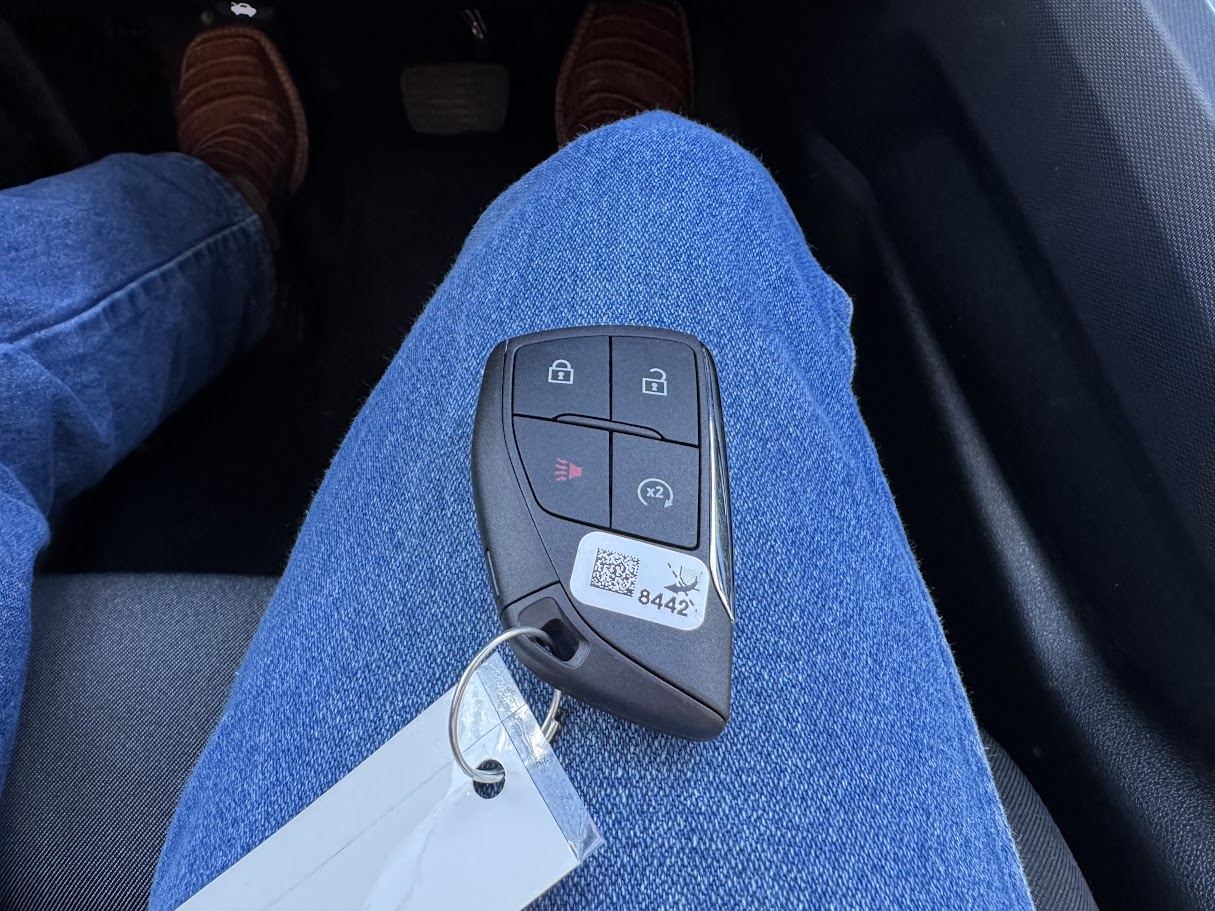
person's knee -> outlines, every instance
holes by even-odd
[[[628,158],[639,156],[650,157],[654,151],[665,152],[680,160],[698,160],[704,165],[740,164],[743,158],[755,162],[748,153],[730,139],[708,127],[676,114],[664,111],[653,111],[616,121],[585,134],[560,153],[574,153],[593,149],[596,154]]]
[[[470,238],[471,246],[493,234],[509,241],[532,228],[537,221],[547,226],[549,238],[581,233],[610,234],[618,241],[626,231],[640,242],[674,244],[689,225],[729,229],[783,206],[783,198],[766,169],[747,151],[719,133],[674,114],[656,111],[619,121],[582,135],[506,191],[483,215]]]
[[[759,162],[737,144],[707,128],[668,113],[649,113],[604,127],[577,139],[512,187],[483,214],[466,245],[449,288],[467,280],[529,290],[515,298],[513,323],[546,324],[562,301],[599,301],[604,309],[584,312],[585,322],[654,320],[658,300],[666,301],[668,321],[677,321],[679,305],[700,313],[736,276],[771,272],[773,256],[781,256],[801,235],[775,182]]]
[[[771,177],[761,164],[748,152],[726,137],[709,128],[668,112],[654,111],[616,122],[586,134],[558,154],[568,176],[582,174],[602,193],[633,189],[655,193],[655,198],[669,199],[674,189],[698,197],[735,196],[744,188],[771,187]]]

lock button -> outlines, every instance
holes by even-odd
[[[610,418],[609,357],[609,338],[605,336],[584,336],[530,344],[520,347],[515,355],[513,374],[513,413],[544,418],[553,418],[563,415],[579,415],[603,419]]]
[[[641,426],[657,431],[664,439],[697,446],[699,435],[698,421],[699,416],[695,354],[687,344],[663,339],[615,336],[612,340],[612,417],[614,421]]]

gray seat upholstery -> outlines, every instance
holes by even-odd
[[[1000,799],[1014,837],[1026,877],[1037,911],[1097,911],[1097,906],[1088,885],[1072,853],[1049,811],[1032,785],[1006,751],[985,730],[979,730]]]
[[[0,907],[8,909],[144,909],[159,852],[180,793],[224,706],[233,677],[277,581],[273,578],[177,575],[83,575],[39,578],[35,584],[32,645],[20,726],[0,808]]]
[[[0,908],[35,911],[79,909],[145,909],[159,850],[181,791],[222,710],[235,672],[277,582],[272,578],[181,575],[82,575],[39,578],[35,587],[32,649],[18,737],[0,807]],[[1095,907],[1085,881],[1045,806],[1006,753],[985,736],[985,744],[1039,911],[1092,911]]]

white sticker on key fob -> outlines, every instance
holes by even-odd
[[[706,565],[694,556],[637,540],[603,532],[590,532],[580,542],[571,579],[571,592],[577,600],[588,605],[685,631],[695,630],[703,623],[708,589],[712,583]]]

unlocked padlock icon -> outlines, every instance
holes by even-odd
[[[574,374],[572,366],[567,360],[559,359],[553,362],[549,369],[548,382],[560,384],[574,384]]]
[[[657,377],[643,376],[642,387],[642,393],[647,394],[665,396],[667,395],[667,376],[666,372],[658,368],[652,368],[647,372],[650,374],[657,374]]]

